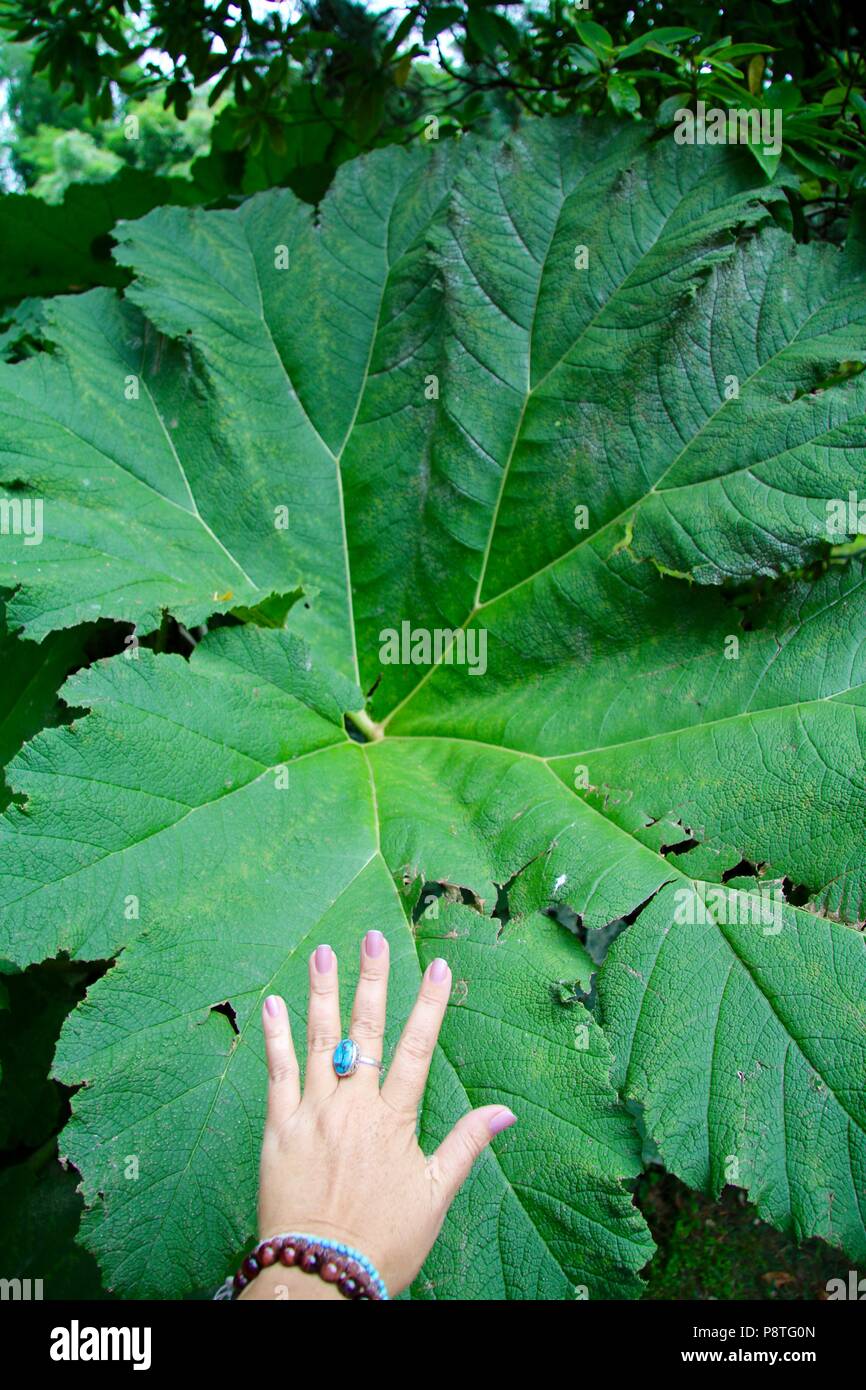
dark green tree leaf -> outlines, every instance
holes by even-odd
[[[128,167],[106,182],[73,184],[60,204],[50,204],[34,194],[5,193],[0,198],[0,243],[3,253],[0,275],[0,304],[13,304],[24,296],[45,296],[83,290],[95,285],[123,286],[129,277],[112,257],[112,232],[119,219],[140,217],[152,208],[167,203],[196,203],[202,197],[191,181],[148,174]]]

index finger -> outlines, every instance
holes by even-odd
[[[395,1110],[415,1113],[422,1099],[435,1047],[451,992],[451,971],[445,959],[436,958],[425,971],[418,996],[404,1028],[382,1088],[382,1096]]]
[[[278,1129],[294,1112],[300,1101],[300,1089],[299,1070],[292,1039],[288,1014],[284,1000],[279,996],[271,994],[263,1001],[262,1018],[268,1071],[267,1126]]]

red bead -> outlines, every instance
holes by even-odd
[[[323,1260],[318,1272],[323,1281],[330,1283],[336,1283],[342,1276],[344,1272],[337,1260],[333,1258]]]
[[[364,1272],[360,1264],[353,1259],[347,1258],[344,1265],[345,1273],[357,1281],[363,1277]]]
[[[272,1244],[268,1243],[259,1247],[257,1251],[257,1258],[261,1267],[265,1268],[273,1265],[277,1257],[277,1252]]]
[[[361,1296],[362,1290],[361,1286],[355,1278],[345,1275],[338,1280],[338,1288],[341,1294],[345,1297],[353,1300],[357,1299]]]
[[[249,1282],[242,1272],[238,1272],[234,1277],[233,1282],[233,1286],[236,1292],[241,1293]]]
[[[248,1279],[254,1278],[259,1272],[260,1266],[258,1261],[254,1255],[249,1255],[242,1264],[242,1270]]]
[[[293,1242],[287,1241],[282,1245],[280,1253],[280,1259],[283,1264],[288,1267],[294,1266],[298,1261],[300,1250],[297,1244]]]
[[[300,1266],[306,1273],[313,1273],[318,1271],[323,1255],[321,1248],[311,1244],[302,1254],[299,1261]]]

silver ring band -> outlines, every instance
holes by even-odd
[[[361,1065],[361,1064],[375,1067],[381,1075],[384,1074],[384,1065],[375,1059],[368,1057],[359,1055],[357,1059],[357,1065]]]

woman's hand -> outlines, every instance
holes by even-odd
[[[263,1020],[269,1075],[268,1102],[260,1172],[259,1221],[261,1238],[294,1231],[334,1238],[358,1249],[374,1263],[393,1297],[414,1279],[436,1238],[448,1208],[479,1154],[496,1134],[516,1121],[510,1109],[493,1104],[463,1115],[433,1155],[425,1158],[416,1138],[417,1115],[451,988],[451,973],[446,961],[437,958],[428,968],[383,1083],[375,1066],[359,1065],[353,1076],[338,1080],[331,1057],[342,1036],[336,959],[330,947],[322,944],[310,957],[307,1066],[303,1097],[285,1002],[276,995],[265,999]],[[387,939],[379,931],[369,931],[361,944],[360,973],[348,1035],[359,1044],[362,1055],[381,1060],[385,1026],[389,955]],[[278,1263],[262,1271],[241,1294],[243,1299],[280,1298],[324,1299],[341,1297],[333,1285]]]

